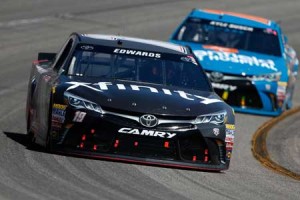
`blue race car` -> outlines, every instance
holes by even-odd
[[[280,26],[276,22],[263,18],[244,14],[214,10],[204,10],[194,9],[174,32],[170,39],[171,42],[190,46],[199,61],[209,77],[216,92],[222,98],[238,112],[275,116],[280,115],[283,111],[292,107],[292,98],[298,70],[299,63],[295,51],[291,46],[287,44],[287,38],[282,32]]]

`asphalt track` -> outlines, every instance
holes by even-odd
[[[253,134],[262,124],[271,118],[266,117],[237,114],[237,131],[233,156],[230,169],[223,173],[213,173],[154,167],[54,155],[26,149],[25,144],[25,104],[28,78],[32,60],[36,59],[37,51],[57,51],[70,33],[76,31],[84,33],[113,33],[155,39],[166,40],[171,32],[182,19],[192,8],[197,7],[229,10],[264,16],[276,20],[281,20],[283,29],[289,35],[289,40],[300,54],[300,22],[300,0],[250,0],[246,1],[226,0],[219,1],[213,0],[194,1],[190,0],[163,0],[159,1],[125,0],[88,0],[84,1],[76,0],[1,0],[0,5],[0,134],[0,199],[137,199],[269,199],[300,199],[300,182],[273,172],[265,168],[251,155],[251,139]],[[268,146],[272,158],[282,164],[299,173],[300,166],[299,153],[299,114],[277,126],[268,137]],[[296,106],[300,104],[300,89],[298,80],[294,101]],[[278,152],[278,148],[284,149]]]

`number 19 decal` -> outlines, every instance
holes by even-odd
[[[86,115],[86,113],[84,112],[78,111],[77,110],[73,119],[73,122],[82,122],[84,119]]]

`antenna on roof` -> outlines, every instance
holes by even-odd
[[[122,45],[123,43],[121,39],[118,39],[117,43],[118,45]]]

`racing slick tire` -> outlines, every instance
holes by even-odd
[[[35,146],[35,141],[34,134],[31,130],[31,120],[30,113],[28,113],[27,117],[27,121],[26,136],[26,140],[27,148],[31,149],[32,148]]]
[[[46,152],[52,152],[52,145],[51,130],[52,116],[51,118],[52,114],[52,93],[50,96],[50,100],[48,108],[48,117],[47,122],[48,126],[47,130],[46,143],[45,148]]]

